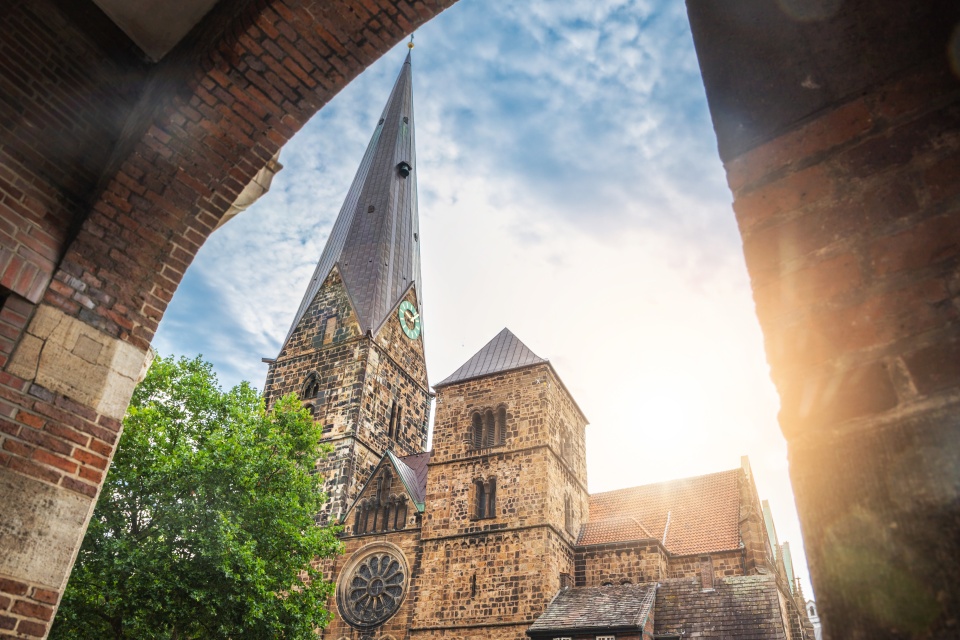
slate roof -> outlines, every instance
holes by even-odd
[[[512,370],[548,361],[536,355],[508,329],[504,329],[451,375],[434,386],[436,388],[488,375]]]
[[[408,54],[339,213],[285,341],[289,339],[334,266],[338,265],[363,331],[377,332],[412,284],[420,303],[421,288],[414,125],[411,60]],[[401,176],[397,166],[404,161],[412,168],[408,177]]]
[[[657,591],[656,582],[642,585],[627,585],[600,587],[575,587],[561,591],[548,606],[546,610],[528,629],[528,635],[561,632],[582,631],[586,632],[613,629],[639,628],[644,624],[653,606]]]
[[[677,579],[661,581],[657,592],[654,617],[655,635],[686,632],[683,637],[735,638],[739,640],[787,640],[788,636],[783,626],[775,575],[771,574],[722,578],[715,581],[713,590],[703,590],[699,579]]]
[[[422,511],[425,500],[428,464],[430,459],[430,451],[397,458],[391,452],[397,471],[412,497]]]
[[[668,551],[680,555],[735,549],[740,547],[739,516],[740,499],[739,490],[740,469],[590,495],[590,521],[581,529],[578,545],[590,545],[635,540],[636,529],[624,523],[626,518],[633,518],[656,538],[661,540]]]

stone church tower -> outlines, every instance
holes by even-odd
[[[460,368],[436,386],[438,402],[426,492],[427,509],[422,528],[423,569],[412,627],[426,630],[438,627],[463,629],[464,637],[519,638],[562,586],[573,586],[575,542],[588,508],[585,456],[586,420],[548,361],[537,356],[506,328]],[[444,636],[438,628],[424,637]]]
[[[325,442],[333,446],[333,453],[317,464],[330,499],[319,520],[323,522],[339,520],[387,449],[401,455],[419,453],[425,449],[431,399],[424,360],[421,309],[420,262],[411,63],[408,53],[278,357],[270,361],[264,394],[268,405],[286,393],[295,392],[323,425]]]

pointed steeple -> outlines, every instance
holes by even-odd
[[[520,368],[536,364],[548,362],[535,354],[508,329],[504,329],[451,375],[436,385],[436,389],[453,383]]]
[[[338,267],[363,331],[376,332],[412,285],[420,308],[420,264],[411,57],[409,51],[337,218],[287,337],[288,340],[334,266]]]

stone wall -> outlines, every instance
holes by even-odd
[[[594,587],[609,584],[639,584],[658,581],[671,576],[668,567],[670,560],[666,551],[657,540],[614,543],[578,548],[576,554],[576,586]]]
[[[712,565],[712,569],[715,583],[719,580],[726,577],[747,575],[744,566],[744,553],[740,550],[733,550],[684,556],[670,556],[667,577],[672,579],[685,578],[692,578],[701,579],[701,570],[704,565]]]
[[[321,521],[339,518],[346,510],[388,448],[400,456],[418,453],[425,448],[431,396],[427,388],[422,339],[410,340],[402,333],[395,315],[391,314],[375,338],[362,335],[347,292],[336,267],[327,278],[275,361],[270,364],[264,394],[268,404],[289,393],[296,393],[305,404],[312,404],[315,418],[324,425],[324,441],[333,447],[333,452],[318,463],[317,469],[326,479],[324,489],[331,498],[320,515]],[[388,434],[394,403],[401,408],[399,427],[393,438]],[[319,392],[309,398],[304,391],[314,381]]]

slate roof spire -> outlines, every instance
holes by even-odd
[[[412,89],[411,55],[409,51],[361,162],[287,336],[290,337],[334,266],[338,266],[363,331],[376,333],[410,287],[414,285],[419,309],[421,288],[414,124]]]

